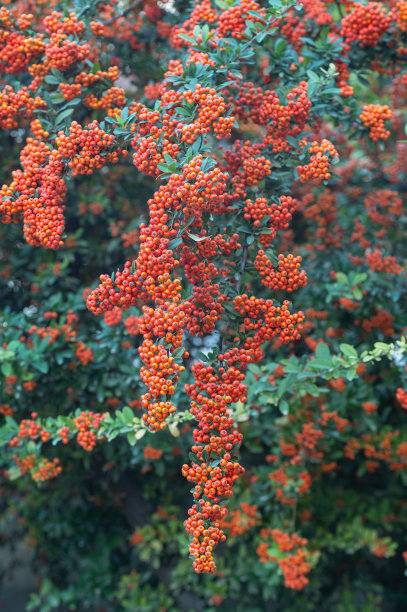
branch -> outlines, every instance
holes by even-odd
[[[236,288],[237,294],[239,294],[241,285],[242,277],[247,261],[248,250],[248,246],[245,238],[245,243],[243,247],[243,255],[240,270],[239,277]]]
[[[104,25],[110,25],[120,18],[124,17],[139,6],[141,3],[142,5],[142,0],[136,0],[135,2],[126,9],[120,14],[115,16],[108,20],[104,22]]]

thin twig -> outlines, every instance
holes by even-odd
[[[240,270],[239,277],[236,288],[238,295],[240,292],[241,283],[242,279],[242,276],[244,272],[247,261],[248,250],[248,246],[245,238],[245,243],[243,247],[243,255]]]
[[[335,0],[335,4],[337,8],[341,19],[343,19],[344,15],[342,9],[342,7],[339,1],[337,0]]]
[[[117,20],[123,17],[124,17],[139,6],[142,2],[142,0],[136,0],[136,2],[135,2],[126,9],[120,14],[113,17],[105,22],[104,21],[104,25],[109,25],[113,23]]]

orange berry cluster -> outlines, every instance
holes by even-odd
[[[367,128],[369,128],[369,136],[375,143],[379,140],[387,140],[390,135],[390,131],[386,130],[383,122],[392,118],[392,112],[387,105],[369,104],[364,106],[361,114],[360,115],[360,119]]]
[[[148,388],[148,392],[142,396],[142,406],[149,411],[142,416],[144,421],[151,431],[157,431],[165,426],[164,420],[177,409],[166,399],[175,393],[175,385],[180,373],[184,371],[184,366],[178,364],[162,345],[156,345],[149,338],[150,333],[145,330],[148,325],[148,318],[145,314],[141,319],[139,326],[140,332],[144,333],[145,339],[139,350],[141,358],[145,365],[141,368],[140,373],[141,378]],[[152,309],[150,309],[154,314],[158,318],[157,313]],[[167,401],[156,401],[161,398]]]
[[[344,456],[348,459],[354,460],[358,451],[362,451],[366,461],[366,467],[370,473],[374,473],[379,467],[379,461],[385,462],[392,471],[405,471],[407,466],[407,445],[405,441],[400,440],[400,431],[397,430],[384,433],[378,432],[367,434],[363,434],[359,437],[350,438],[346,443],[344,449]]]
[[[83,21],[79,21],[74,11],[70,11],[67,17],[62,12],[54,11],[49,15],[45,16],[43,22],[45,31],[50,34],[74,34],[79,35],[84,31],[85,25]]]
[[[387,274],[394,274],[399,275],[404,271],[404,267],[397,263],[396,257],[392,256],[383,256],[378,248],[374,250],[366,253],[365,258],[367,263],[371,270],[379,272],[383,272]]]
[[[407,410],[407,391],[406,391],[401,387],[397,389],[396,394],[396,398],[397,400],[404,409]]]
[[[101,422],[104,418],[103,414],[94,413],[90,411],[82,411],[80,415],[74,418],[74,426],[78,431],[76,439],[78,444],[88,451],[92,451],[96,444],[97,437],[95,432],[99,429]],[[63,441],[66,439],[68,433],[64,428],[64,431],[60,433]]]
[[[124,322],[127,332],[130,335],[136,335],[139,333],[138,322],[138,317],[134,316],[135,315],[131,315],[127,317],[127,318]]]
[[[369,402],[362,402],[362,407],[364,411],[368,414],[371,414],[377,411],[378,409],[378,405],[373,402],[367,401]]]
[[[62,443],[64,444],[68,444],[69,440],[69,436],[70,430],[68,426],[63,426],[58,432],[58,434],[61,438]]]
[[[58,458],[54,458],[52,462],[46,458],[43,458],[38,466],[32,472],[31,476],[34,481],[44,482],[51,479],[56,477],[62,472],[62,468],[60,462]]]
[[[0,127],[7,130],[18,127],[17,117],[29,119],[33,117],[33,111],[36,109],[46,109],[47,106],[43,99],[38,96],[32,97],[31,93],[27,87],[22,87],[19,91],[15,92],[11,86],[7,85],[0,91]]]
[[[378,329],[382,332],[384,336],[390,337],[394,335],[393,322],[394,324],[394,317],[388,312],[384,310],[380,309],[376,307],[376,314],[369,319],[367,318],[362,320],[361,324],[363,329],[369,333],[372,329]]]
[[[61,236],[64,229],[63,202],[66,192],[66,187],[63,173],[70,167],[73,176],[80,174],[91,174],[96,168],[100,168],[107,162],[116,163],[119,158],[120,148],[109,153],[115,138],[99,128],[95,120],[84,129],[76,122],[72,122],[69,137],[60,131],[55,141],[57,148],[52,151],[41,141],[28,138],[20,157],[23,171],[18,170],[13,173],[14,179],[10,186],[4,185],[1,190],[3,197],[0,207],[0,214],[3,223],[17,222],[22,213],[24,220],[24,234],[27,242],[36,246],[42,245],[47,248],[56,249],[63,244]],[[14,193],[20,194],[13,200]]]
[[[279,204],[268,204],[267,198],[256,198],[254,202],[250,199],[245,200],[244,218],[253,220],[254,227],[260,227],[262,219],[267,216],[270,217],[266,226],[273,230],[270,236],[271,240],[275,237],[278,230],[286,229],[292,218],[292,214],[297,207],[297,201],[293,198],[289,196],[281,196]]]
[[[173,60],[162,84],[157,88],[158,102],[153,111],[139,101],[130,104],[133,162],[140,171],[155,178],[164,173],[163,182],[148,202],[149,221],[141,224],[137,238],[139,249],[135,262],[126,262],[123,269],[111,276],[101,274],[99,286],[87,296],[88,309],[98,315],[135,305],[141,308],[141,315],[129,317],[126,327],[131,334],[141,333],[143,340],[138,350],[142,361],[140,375],[148,390],[141,398],[144,422],[151,431],[164,429],[167,417],[177,409],[171,400],[188,354],[182,347],[184,328],[192,335],[203,336],[214,331],[229,307],[240,320],[234,333],[226,319],[226,343],[214,366],[197,361],[190,366],[195,382],[184,387],[191,400],[191,412],[199,423],[194,430],[193,461],[183,467],[183,475],[195,485],[193,492],[195,503],[189,511],[186,528],[191,537],[190,549],[196,572],[212,572],[215,568],[213,551],[216,544],[226,538],[221,524],[227,514],[223,503],[232,496],[233,486],[244,470],[234,458],[243,436],[235,429],[229,410],[232,402],[245,401],[247,390],[244,381],[247,365],[262,360],[262,344],[271,340],[290,342],[299,338],[304,313],[290,313],[288,300],[278,307],[273,301],[239,294],[240,284],[233,255],[242,248],[238,234],[231,234],[221,215],[230,215],[232,205],[246,199],[246,213],[256,222],[268,215],[267,246],[279,230],[287,227],[297,203],[291,196],[282,196],[277,203],[267,204],[261,196],[259,183],[271,173],[270,151],[292,151],[286,137],[300,135],[309,117],[311,106],[304,81],[288,93],[287,105],[282,105],[274,91],[261,92],[260,105],[250,87],[242,87],[242,100],[236,99],[229,92],[222,96],[213,88],[197,84],[188,89],[170,87],[171,78],[183,76],[184,66]],[[213,155],[204,153],[210,138],[229,138],[236,108],[238,113],[261,126],[265,139],[259,143],[235,141],[224,154],[224,166]],[[218,25],[212,44],[232,27],[238,38],[241,33],[241,15],[259,5],[250,1],[223,12],[227,16]],[[305,274],[298,271],[298,259],[280,256],[279,285],[290,289],[305,284]],[[206,0],[195,5],[190,23],[184,24],[184,32],[201,19],[215,25],[217,13]],[[189,49],[186,62],[210,63],[205,55]],[[174,46],[181,44],[174,30]]]
[[[25,475],[27,472],[31,472],[31,478],[35,481],[44,482],[53,478],[54,478],[60,474],[62,470],[59,459],[55,458],[51,461],[44,457],[36,466],[36,456],[32,454],[21,458],[16,455],[13,455],[13,459],[20,471],[21,476]],[[5,472],[5,473],[7,477],[7,472]]]
[[[34,119],[30,124],[30,128],[32,132],[37,140],[44,140],[48,138],[49,134],[49,132],[44,129],[39,119]]]
[[[386,14],[386,10],[380,2],[369,2],[365,5],[359,4],[354,4],[353,10],[342,19],[342,24],[341,34],[348,45],[355,42],[366,47],[370,46],[373,47],[380,43],[384,34],[390,29],[391,23],[391,17]]]
[[[227,194],[225,199],[227,203],[231,203],[237,200],[247,198],[248,194],[247,187],[256,186],[263,179],[271,174],[271,161],[264,156],[259,154],[264,148],[264,143],[256,143],[252,144],[249,140],[244,143],[238,140],[233,143],[231,148],[225,152],[224,157],[226,162],[225,167],[231,177],[231,192]]]
[[[288,552],[292,553],[281,558],[273,556],[267,552],[267,548],[260,544],[257,550],[262,562],[272,561],[277,562],[284,575],[285,586],[296,590],[300,590],[306,586],[309,581],[306,576],[311,569],[310,565],[306,560],[307,556],[304,548],[308,542],[306,538],[301,538],[295,533],[290,535],[278,529],[262,529],[260,535],[263,537],[271,536],[276,544],[280,553]]]
[[[218,543],[226,540],[226,536],[220,526],[226,515],[227,511],[225,507],[216,504],[212,504],[208,501],[199,501],[199,507],[195,503],[188,511],[189,517],[184,523],[187,533],[191,534],[190,553],[194,558],[193,567],[197,573],[210,573],[216,571],[216,567],[212,553],[213,549]]]
[[[144,450],[144,457],[145,459],[156,460],[160,459],[163,453],[163,451],[159,449],[156,449],[149,445],[147,445]]]
[[[368,194],[365,199],[365,206],[368,211],[368,215],[370,219],[384,227],[392,227],[397,217],[403,214],[403,204],[398,192],[387,189],[381,189]]]
[[[1,7],[0,12],[0,43],[0,62],[3,73],[17,75],[26,72],[27,68],[31,61],[39,55],[43,53],[46,45],[43,40],[44,35],[40,34],[35,38],[26,36],[16,30],[6,28],[16,27],[16,24],[13,26],[10,12],[5,7]]]
[[[181,93],[173,90],[163,91],[160,98],[162,110],[151,111],[141,104],[134,105],[131,110],[137,114],[137,120],[133,125],[137,132],[132,141],[134,150],[133,163],[140,171],[153,176],[158,176],[161,172],[157,167],[159,163],[166,163],[165,154],[176,160],[180,151],[178,141],[192,145],[200,135],[205,135],[212,129],[218,139],[230,136],[230,131],[234,121],[234,117],[224,116],[227,109],[223,98],[216,93],[215,89],[197,84],[194,91],[187,90]],[[184,103],[195,106],[197,116],[191,124],[177,118],[176,108]]]
[[[116,163],[121,149],[116,149],[111,152],[107,151],[114,145],[115,137],[99,128],[97,120],[88,124],[85,129],[75,121],[71,123],[69,136],[65,135],[64,132],[59,132],[55,141],[58,148],[57,153],[61,159],[67,160],[67,165],[72,171],[72,177],[81,174],[92,174],[96,168],[100,168],[106,163]]]
[[[289,303],[286,299],[281,306],[275,306],[272,300],[268,299],[258,298],[254,296],[249,297],[246,293],[236,297],[233,302],[234,308],[243,318],[243,322],[241,326],[241,331],[245,334],[250,331],[254,331],[254,336],[246,339],[244,345],[250,352],[251,358],[244,354],[239,355],[238,359],[243,359],[244,364],[250,363],[250,359],[261,359],[262,354],[260,348],[262,344],[275,338],[285,343],[300,339],[301,324],[305,317],[301,311],[293,314],[288,310]]]
[[[263,343],[276,337],[285,342],[298,338],[298,328],[303,318],[303,313],[291,315],[288,310],[288,302],[284,302],[283,307],[275,307],[272,301],[243,295],[235,297],[234,308],[245,319],[240,329],[255,332],[253,337],[246,337],[242,348],[235,347],[218,356],[218,360],[229,367],[220,366],[216,368],[199,363],[193,364],[192,370],[195,380],[194,384],[184,386],[191,399],[191,412],[198,421],[198,428],[193,431],[195,445],[191,448],[196,458],[191,465],[183,465],[183,474],[189,481],[197,483],[192,494],[197,501],[189,511],[189,517],[185,523],[187,531],[192,537],[189,550],[194,559],[194,567],[197,572],[212,572],[215,568],[212,551],[215,544],[225,539],[225,534],[218,521],[226,515],[218,504],[221,500],[231,497],[233,484],[244,470],[236,461],[232,461],[232,455],[240,444],[242,436],[233,427],[233,421],[228,412],[228,405],[232,402],[245,401],[247,388],[244,384],[244,372],[248,364],[260,360],[262,356],[261,347]],[[205,519],[209,521],[209,526],[205,529]]]
[[[307,95],[307,84],[303,80],[287,94],[287,105],[282,105],[277,94],[274,90],[263,90],[259,87],[255,88],[251,82],[242,83],[238,90],[238,96],[236,101],[231,97],[227,99],[236,109],[235,116],[245,122],[253,122],[266,127],[267,134],[261,147],[271,146],[273,153],[289,151],[293,148],[287,140],[288,135],[294,137],[300,134],[309,118],[311,107],[311,103]]]
[[[179,49],[183,46],[190,46],[191,42],[179,37],[185,34],[190,36],[194,36],[194,27],[199,24],[205,23],[209,25],[217,24],[216,35],[214,42],[227,36],[231,36],[238,39],[246,38],[245,31],[247,27],[246,20],[250,17],[255,22],[261,22],[265,12],[255,0],[242,0],[238,6],[233,6],[224,10],[219,14],[217,10],[212,7],[210,0],[203,0],[200,2],[196,2],[189,18],[181,26],[174,26],[170,34],[170,42],[174,48]],[[162,36],[167,35],[165,34],[163,25],[158,28]],[[250,11],[255,11],[259,16],[250,15]]]
[[[260,521],[257,510],[258,510],[257,505],[251,505],[246,502],[242,502],[239,509],[229,512],[229,520],[223,520],[221,527],[228,530],[228,534],[232,537],[237,537],[248,531],[257,525]]]
[[[216,322],[220,319],[224,309],[222,305],[227,298],[220,292],[218,284],[211,284],[210,280],[207,279],[202,282],[202,286],[194,286],[192,298],[185,303],[185,309],[188,315],[187,327],[190,334],[201,336],[212,332],[215,328]]]
[[[125,92],[122,88],[116,87],[112,87],[107,90],[102,96],[99,100],[98,97],[92,94],[86,95],[83,101],[84,105],[92,109],[110,109],[125,106],[126,102]]]
[[[358,219],[354,219],[354,228],[353,232],[351,236],[351,242],[358,242],[361,248],[364,250],[368,249],[371,245],[369,241],[365,238],[365,234],[366,228]],[[361,262],[363,262],[363,257]]]
[[[333,160],[339,156],[333,144],[328,139],[322,139],[321,142],[314,141],[308,149],[308,153],[310,154],[310,160],[309,164],[302,166],[298,166],[297,169],[301,182],[306,182],[310,180],[317,182],[317,183],[329,179],[331,175],[329,170]]]
[[[164,37],[168,37],[172,46],[176,49],[180,49],[184,46],[188,46],[189,42],[178,36],[185,34],[193,36],[195,26],[202,22],[211,25],[215,24],[219,17],[218,11],[211,6],[211,0],[203,0],[200,2],[196,2],[188,19],[180,26],[176,25],[169,29],[165,28],[170,24],[159,22],[157,25],[157,30],[160,35]]]
[[[98,69],[95,73],[91,72],[81,72],[74,77],[74,83],[81,86],[88,87],[107,79],[114,82],[118,79],[119,75],[119,70],[117,66],[110,66],[107,71],[99,70]]]
[[[258,253],[254,262],[255,268],[259,271],[263,285],[272,290],[281,290],[292,291],[300,287],[304,287],[308,281],[305,270],[300,270],[302,257],[290,255],[285,256],[281,254],[278,257],[278,266],[276,271],[272,263],[267,257],[262,249]]]
[[[393,7],[391,13],[392,18],[395,22],[399,30],[403,32],[407,31],[407,4],[405,0],[398,0]]]
[[[84,173],[89,174],[107,162],[117,162],[120,154],[127,155],[118,146],[112,147],[116,138],[101,131],[95,121],[83,129],[74,122],[69,135],[60,132],[55,140],[56,149],[40,145],[38,141],[47,140],[50,134],[38,118],[30,123],[36,140],[29,139],[21,154],[22,171],[13,172],[14,180],[10,186],[3,186],[0,207],[0,218],[3,223],[17,222],[22,216],[26,240],[33,245],[56,249],[62,244],[61,237],[64,229],[63,202],[66,192],[63,174],[71,169],[73,175]],[[31,119],[36,110],[45,110],[47,106],[43,99],[35,94],[36,89],[46,87],[47,82],[45,78],[52,69],[67,73],[59,87],[67,102],[82,94],[82,88],[101,82],[104,88],[106,80],[115,81],[119,75],[118,67],[112,66],[107,71],[81,72],[77,70],[85,60],[90,60],[90,45],[79,40],[85,32],[85,24],[71,11],[67,16],[55,11],[44,17],[41,24],[41,33],[31,37],[23,30],[31,26],[33,15],[22,15],[17,21],[4,6],[0,11],[0,61],[3,72],[14,74],[28,72],[32,79],[28,87],[24,85],[17,92],[7,84],[0,94],[0,126],[6,129],[17,127],[17,118]],[[116,109],[126,104],[122,88],[110,87],[99,99],[92,95],[84,96],[84,104],[96,109]]]
[[[283,504],[291,506],[295,504],[295,499],[292,493],[295,483],[299,494],[304,494],[310,489],[312,482],[311,477],[307,471],[303,470],[291,476],[289,476],[286,468],[282,466],[268,475],[271,481],[278,484],[275,491],[278,500]],[[296,455],[290,462],[291,465],[295,465],[296,461],[298,461],[298,455]],[[302,484],[298,484],[299,481]]]
[[[13,459],[15,462],[20,471],[20,475],[24,475],[29,471],[33,469],[36,457],[34,454],[30,454],[32,455],[28,455],[25,457],[20,459],[17,455],[13,455]]]
[[[86,347],[83,342],[79,341],[75,343],[76,351],[75,349],[75,354],[77,358],[82,364],[82,365],[86,365],[94,359],[93,353],[91,348],[90,347]]]
[[[281,32],[285,39],[292,45],[295,50],[299,53],[303,44],[302,39],[306,35],[305,20],[297,14],[293,9],[287,13],[283,21],[281,19]]]
[[[48,345],[51,345],[59,336],[63,334],[66,342],[76,339],[76,333],[72,326],[78,319],[71,309],[68,313],[66,323],[65,323],[59,327],[53,327],[49,326],[45,327],[32,326],[28,331],[29,335],[36,334],[42,339],[48,337]],[[44,313],[44,319],[56,318],[53,313]],[[31,349],[33,345],[31,339],[30,338],[27,342]]]
[[[63,96],[66,101],[71,101],[76,97],[80,96],[82,92],[82,88],[81,84],[75,83],[69,84],[71,83],[59,83],[59,87]]]
[[[325,2],[320,0],[304,0],[303,6],[305,13],[305,19],[313,20],[316,24],[321,25],[326,25],[331,24],[333,20],[332,16],[327,9]]]
[[[4,415],[5,416],[13,416],[14,413],[12,408],[11,408],[10,404],[0,404],[0,414]]]
[[[307,95],[307,83],[303,80],[287,94],[287,105],[282,105],[276,93],[272,90],[265,91],[263,103],[260,112],[260,124],[266,125],[268,133],[264,143],[271,145],[274,153],[284,151],[290,151],[292,147],[287,140],[288,136],[298,136],[303,130],[305,125],[309,118],[311,107],[311,103]]]
[[[108,311],[104,313],[104,323],[110,327],[117,325],[122,319],[122,312],[119,308],[115,308],[112,310]]]
[[[213,572],[215,568],[212,551],[214,546],[226,537],[220,526],[220,520],[226,516],[226,510],[219,506],[219,502],[232,496],[233,484],[244,470],[237,462],[231,460],[231,454],[240,444],[242,435],[232,428],[233,420],[229,415],[227,406],[232,402],[245,397],[246,388],[242,383],[244,376],[234,365],[231,357],[232,364],[229,368],[219,367],[217,374],[213,367],[198,362],[193,364],[192,371],[195,381],[192,385],[186,385],[185,389],[191,399],[191,412],[198,421],[198,426],[193,433],[195,445],[191,449],[196,458],[189,467],[186,463],[181,470],[183,474],[189,481],[197,483],[192,494],[196,501],[188,513],[189,517],[185,522],[187,532],[191,535],[190,552],[194,559],[194,567],[197,572]],[[229,354],[219,355],[219,360],[228,362]]]
[[[86,43],[84,44],[79,44],[75,41],[69,40],[66,33],[56,33],[50,35],[50,41],[45,47],[45,61],[48,66],[63,72],[67,70],[76,63],[83,61],[89,57],[90,49],[90,45]]]
[[[213,299],[215,288],[207,283],[202,291],[197,287],[193,297],[179,308],[181,284],[179,279],[170,280],[170,274],[178,263],[169,242],[177,236],[179,221],[168,227],[169,212],[180,211],[186,220],[194,215],[193,228],[203,226],[202,216],[207,210],[221,215],[225,196],[227,175],[218,168],[203,170],[204,158],[200,154],[183,166],[181,174],[172,174],[166,185],[162,185],[149,202],[150,224],[140,226],[140,250],[132,273],[129,261],[122,272],[116,273],[114,281],[105,275],[101,276],[101,285],[88,296],[87,304],[97,315],[116,306],[125,307],[147,298],[155,302],[155,308],[144,307],[142,316],[138,318],[137,327],[144,339],[139,351],[144,364],[141,375],[149,390],[142,398],[142,405],[147,411],[143,418],[152,432],[165,427],[165,418],[176,409],[168,399],[173,394],[179,374],[185,368],[177,363],[171,353],[181,345],[186,312],[190,313],[189,331],[199,333],[213,328],[213,320],[220,316],[222,299],[220,295],[215,305]],[[138,116],[134,126],[137,132],[132,141],[135,151],[133,158],[135,165],[147,174],[155,175],[160,172],[156,165],[165,162],[166,153],[176,160],[179,152],[178,138],[187,146],[195,141],[199,134],[206,134],[211,128],[218,137],[229,134],[232,118],[220,123],[221,115],[227,112],[223,100],[214,90],[197,85],[194,91],[177,92],[165,89],[161,95],[161,111],[150,111],[141,104],[134,104],[131,110]],[[175,107],[183,101],[196,107],[196,120],[190,124],[175,118]],[[182,241],[186,275],[191,268],[200,268],[187,261],[190,247],[186,233]],[[238,248],[236,238],[233,247],[220,237],[216,242],[217,249]],[[165,338],[169,348],[154,345],[154,337]],[[202,270],[198,277],[203,281],[202,273],[210,280],[210,272]],[[157,141],[163,142],[161,152],[157,148]]]
[[[40,439],[44,442],[48,441],[50,437],[50,433],[38,423],[34,420],[37,416],[36,412],[31,414],[33,418],[29,419],[22,419],[19,425],[19,431],[16,437],[13,437],[10,441],[10,446],[20,446],[20,440],[27,439],[33,440]]]
[[[348,82],[350,75],[348,68],[348,64],[341,60],[335,61],[336,74],[335,79],[336,83],[341,90],[341,96],[348,97],[353,95],[354,91],[353,87]]]
[[[301,209],[305,218],[311,219],[317,224],[317,228],[312,230],[312,242],[306,247],[310,250],[323,250],[330,247],[339,248],[344,231],[339,224],[335,223],[337,216],[337,194],[327,188],[321,193],[320,193],[314,202],[314,193],[308,193],[301,199]]]
[[[247,27],[246,22],[249,17],[251,11],[255,11],[260,17],[251,16],[251,23],[263,23],[261,17],[265,17],[265,9],[260,7],[260,5],[254,0],[241,0],[239,4],[222,11],[218,21],[217,33],[220,38],[223,38],[232,36],[233,38],[242,39],[246,37],[245,31]]]

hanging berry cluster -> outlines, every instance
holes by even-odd
[[[142,362],[140,377],[147,389],[141,398],[144,424],[153,432],[160,431],[177,408],[174,401],[177,384],[187,367],[192,371],[193,383],[184,387],[190,399],[190,411],[197,420],[190,464],[182,466],[183,475],[193,484],[194,503],[184,524],[191,537],[190,551],[196,572],[214,572],[213,548],[226,537],[222,526],[227,513],[225,504],[232,495],[235,482],[244,471],[236,456],[242,440],[232,417],[234,403],[246,401],[245,377],[248,366],[261,361],[266,342],[290,343],[299,339],[304,313],[291,311],[289,300],[257,297],[257,288],[290,293],[307,283],[300,256],[277,254],[272,244],[279,231],[286,230],[299,203],[289,193],[296,178],[320,183],[330,178],[330,167],[338,152],[328,139],[311,140],[314,127],[318,127],[305,81],[294,82],[288,91],[276,90],[265,82],[261,88],[243,80],[242,73],[231,69],[246,62],[244,48],[226,40],[224,36],[255,46],[258,32],[272,28],[279,20],[253,0],[248,0],[218,13],[208,0],[196,4],[188,21],[170,34],[174,49],[186,48],[186,61],[171,60],[163,82],[153,88],[157,99],[153,110],[138,100],[127,103],[123,90],[113,85],[120,75],[116,66],[90,71],[86,69],[95,49],[83,39],[85,25],[72,11],[68,17],[54,11],[43,20],[43,32],[31,41],[7,12],[2,12],[3,23],[17,30],[21,48],[32,50],[20,53],[18,61],[4,55],[9,71],[29,73],[32,85],[17,92],[5,90],[3,126],[6,130],[28,119],[32,133],[21,153],[21,170],[14,171],[12,184],[2,186],[0,212],[4,223],[23,221],[26,240],[33,245],[56,249],[63,243],[64,203],[69,178],[90,174],[127,156],[127,142],[135,169],[162,182],[148,202],[148,219],[138,227],[138,257],[111,276],[102,273],[99,286],[87,295],[87,306],[95,315],[104,315],[108,326],[121,320],[121,310],[135,305],[140,313],[132,318],[131,333],[143,337],[138,351]],[[90,112],[103,113],[104,123],[95,119],[83,125],[70,119],[63,130],[40,114],[49,107],[50,95],[41,96],[48,86],[72,106],[78,98]],[[88,451],[94,449],[101,416],[84,411],[74,419],[78,444]],[[198,360],[189,345],[191,337],[201,338],[212,335],[218,346],[206,360]],[[231,131],[250,125],[255,130],[256,140],[234,138]],[[93,359],[92,351],[78,341],[75,356],[84,364]],[[73,434],[63,426],[57,435],[66,444]],[[269,180],[273,167],[285,167],[282,176]],[[298,163],[309,154],[310,164],[296,168],[288,159]],[[97,37],[105,31],[101,24],[93,24],[92,33]],[[55,70],[62,76],[56,84]]]
[[[153,111],[139,102],[131,104],[133,164],[146,175],[167,178],[148,203],[150,222],[140,226],[140,247],[137,259],[112,276],[101,275],[101,284],[88,295],[87,306],[96,314],[133,305],[139,306],[143,312],[137,319],[137,330],[144,337],[139,352],[142,360],[141,377],[148,389],[142,398],[143,420],[152,432],[163,429],[166,420],[177,408],[171,401],[180,375],[193,358],[183,347],[184,337],[220,334],[221,351],[207,363],[196,361],[190,365],[195,382],[184,387],[191,399],[191,412],[197,420],[191,464],[183,466],[183,475],[195,485],[193,492],[194,502],[185,525],[191,539],[190,549],[196,572],[214,572],[213,550],[216,544],[226,538],[221,523],[226,514],[225,502],[232,496],[234,483],[244,471],[235,458],[243,436],[235,429],[231,411],[232,404],[246,399],[245,372],[248,365],[262,360],[262,344],[275,339],[285,343],[298,339],[304,314],[290,312],[288,300],[280,304],[241,292],[245,267],[250,261],[261,270],[264,284],[271,289],[291,291],[307,282],[305,272],[300,270],[300,258],[280,256],[276,270],[257,246],[269,247],[278,231],[287,227],[298,202],[288,195],[280,195],[271,202],[259,193],[259,185],[271,172],[271,153],[294,151],[286,137],[301,135],[309,116],[311,106],[303,81],[289,93],[287,105],[282,104],[274,91],[266,90],[247,97],[248,85],[241,85],[238,78],[228,86],[226,95],[217,91],[210,61],[187,45],[189,58],[183,67],[172,61],[159,90],[159,102]],[[264,137],[260,142],[240,141],[221,146],[224,162],[213,155],[208,145],[212,138],[228,141],[236,118],[266,127]],[[239,234],[228,235],[227,225],[236,212],[247,222],[248,232],[257,234],[256,243],[243,245]],[[202,69],[201,82],[187,87],[182,84],[196,71],[196,61]],[[213,33],[212,41],[222,36],[226,22],[224,18]],[[249,9],[259,9],[254,1]]]
[[[379,140],[387,140],[390,135],[390,131],[385,128],[384,121],[392,118],[392,112],[387,105],[382,105],[368,104],[363,109],[360,115],[360,119],[365,127],[369,128],[369,136],[375,143]]]

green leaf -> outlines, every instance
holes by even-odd
[[[131,424],[134,418],[134,413],[129,406],[125,406],[122,411],[123,416],[127,424]]]
[[[182,243],[182,238],[180,237],[178,237],[172,240],[171,240],[167,247],[168,250],[173,250]]]
[[[74,110],[73,108],[67,108],[57,115],[56,125],[59,125],[64,122],[65,119],[71,116]]]
[[[340,345],[340,349],[343,354],[348,357],[358,357],[358,354],[355,348],[351,345],[345,343],[341,343]]]
[[[1,371],[4,376],[11,376],[13,375],[13,371],[12,364],[7,362],[3,362],[1,366]]]
[[[169,154],[165,153],[164,155],[165,161],[166,161],[168,165],[176,165],[176,162]]]
[[[184,353],[184,348],[185,347],[181,346],[177,348],[172,352],[172,356],[174,359],[176,358]]]
[[[163,172],[166,173],[171,173],[171,171],[167,164],[161,163],[161,162],[157,164],[157,168]]]
[[[329,349],[329,348],[325,343],[321,342],[317,345],[315,352],[316,357],[318,361],[323,362],[323,361],[330,365],[331,362],[331,355]]]
[[[341,272],[337,272],[336,279],[338,284],[347,285],[349,284],[347,276],[343,273]]]
[[[206,240],[210,237],[206,236],[203,236],[203,237],[192,234],[188,232],[187,231],[188,236],[193,240],[197,242],[202,242],[200,241]]]
[[[134,433],[135,432],[129,432],[126,437],[127,437],[127,440],[130,445],[131,446],[135,446],[137,441],[136,437]]]
[[[33,367],[38,370],[42,373],[45,374],[49,371],[49,367],[48,362],[44,361],[33,361],[32,364]]]
[[[123,125],[126,121],[129,115],[129,110],[127,106],[123,108],[121,112],[121,119],[123,123]]]
[[[52,75],[48,75],[44,77],[44,82],[48,84],[59,85],[59,83],[62,81],[56,77]]]
[[[177,34],[178,37],[189,42],[194,43],[195,41],[195,39],[185,34],[181,33],[182,34]]]
[[[287,401],[283,399],[281,400],[280,400],[279,404],[278,404],[280,412],[284,415],[287,415],[289,412],[289,405]]]

